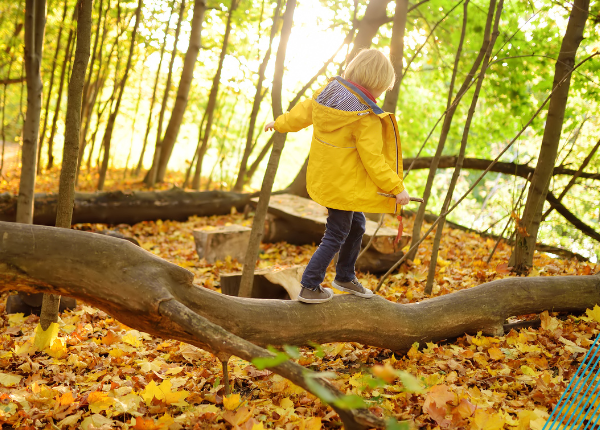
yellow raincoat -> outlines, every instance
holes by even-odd
[[[392,113],[386,113],[375,104],[357,87],[337,76],[329,81],[335,79],[354,95],[362,104],[367,105],[370,109],[359,111],[344,111],[322,105],[315,100],[324,87],[317,91],[312,98],[299,103],[290,111],[278,117],[275,122],[275,129],[281,133],[298,131],[313,124],[313,132],[307,174],[307,190],[312,199],[323,206],[335,209],[350,211],[380,213],[396,213],[398,209],[394,198],[379,196],[378,192],[397,194],[404,191],[401,147],[396,119]]]

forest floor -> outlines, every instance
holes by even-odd
[[[0,422],[22,429],[230,429],[258,430],[273,428],[292,430],[340,429],[339,415],[317,398],[268,370],[259,370],[250,363],[232,356],[228,366],[234,394],[224,396],[221,362],[205,351],[180,342],[156,338],[126,327],[104,312],[79,302],[76,310],[62,313],[57,336],[51,347],[39,352],[33,343],[38,317],[19,314],[5,315],[3,299],[0,306]],[[375,414],[408,422],[411,428],[492,430],[497,429],[541,429],[600,328],[600,307],[579,316],[543,312],[539,328],[525,328],[497,337],[467,335],[448,343],[416,345],[405,355],[353,342],[334,343],[301,348],[298,363],[317,371],[334,372],[338,377],[332,382],[345,393],[361,395]],[[140,223],[132,226],[76,225],[78,229],[97,230],[110,228],[137,239],[144,249],[193,272],[196,284],[219,292],[219,274],[242,269],[240,262],[227,260],[210,265],[196,255],[192,230],[227,224],[251,225],[252,220],[234,213],[226,216],[192,217],[186,222],[161,221]],[[512,248],[501,242],[490,263],[485,263],[496,241],[471,233],[445,227],[433,296],[439,296],[512,275],[506,266]],[[431,244],[431,239],[422,244],[416,258],[391,277],[378,294],[393,302],[404,303],[426,300],[423,291],[427,274]],[[600,272],[600,264],[558,259],[546,254],[536,254],[531,276],[586,275]],[[260,266],[306,264],[317,247],[279,243],[261,245]],[[358,279],[369,288],[377,286],[378,276],[358,272]],[[402,384],[400,370],[416,376],[421,388]],[[6,177],[0,184],[8,191],[15,192],[13,179]],[[114,182],[115,189],[135,189],[138,185]],[[335,273],[330,266],[324,283],[329,287]],[[56,191],[49,181],[40,183],[45,192]],[[510,321],[533,319],[537,316],[515,316]],[[406,219],[404,231],[411,231],[412,219]],[[397,221],[390,219],[388,223],[392,228]]]

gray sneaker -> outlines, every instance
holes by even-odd
[[[335,279],[332,283],[333,287],[341,291],[346,292],[365,298],[370,298],[374,295],[372,291],[362,286],[360,282],[355,278],[351,281],[347,282],[343,282]]]
[[[320,285],[317,290],[313,290],[303,287],[298,297],[298,301],[305,303],[321,303],[326,302],[332,299],[334,295],[333,291],[328,288],[322,288]]]

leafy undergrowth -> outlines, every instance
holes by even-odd
[[[340,428],[339,416],[320,400],[277,375],[234,357],[228,362],[233,394],[225,397],[220,360],[208,353],[177,341],[155,338],[124,326],[105,313],[80,303],[76,310],[63,313],[55,334],[47,339],[47,345],[33,345],[37,316],[3,315],[0,337],[0,421],[16,428],[105,429],[266,429],[305,430]],[[298,363],[314,370],[337,373],[334,383],[345,393],[361,395],[374,414],[408,421],[413,428],[488,429],[540,429],[600,328],[600,308],[581,316],[542,313],[540,327],[514,330],[502,337],[464,336],[451,343],[416,345],[405,355],[352,342],[336,343],[301,348]],[[116,227],[119,232],[137,239],[143,248],[194,273],[196,284],[219,291],[218,274],[242,269],[238,261],[223,261],[210,266],[196,257],[192,229],[229,224],[251,225],[251,220],[236,214],[203,218],[193,217],[186,222],[156,221]],[[442,295],[511,275],[505,265],[511,248],[501,242],[490,264],[485,263],[495,242],[464,231],[445,229],[433,295]],[[423,292],[432,242],[424,242],[417,257],[389,279],[379,293],[392,302],[408,303],[425,299]],[[316,247],[280,244],[262,244],[260,266],[306,264]],[[600,265],[555,259],[545,254],[536,256],[533,276],[594,274],[600,270]],[[417,377],[422,390],[404,386],[400,370]],[[378,277],[360,272],[357,277],[368,287],[376,288]],[[106,225],[78,225],[79,229],[107,229]],[[330,284],[334,274],[330,266],[325,283]],[[411,230],[411,221],[406,219],[406,232]],[[514,316],[528,320],[535,316]]]

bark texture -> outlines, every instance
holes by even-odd
[[[98,184],[97,188],[99,191],[103,190],[109,161],[112,136],[117,115],[118,115],[122,98],[127,80],[128,75],[132,65],[133,55],[143,4],[143,0],[138,0],[138,3],[135,15],[135,20],[134,27],[131,34],[131,39],[127,61],[124,73],[119,86],[118,93],[113,111],[110,113],[102,142],[104,153],[101,167],[100,167]]]
[[[76,290],[75,296],[88,297],[88,302],[104,310],[132,327],[161,337],[176,339],[187,342],[216,354],[226,352],[250,361],[255,357],[270,356],[269,352],[213,323],[193,309],[193,302],[184,302],[179,297],[200,289],[192,283],[193,275],[186,270],[166,262],[134,245],[122,240],[73,230],[0,223],[0,289],[16,288],[26,292],[45,292],[72,296],[71,289]],[[364,429],[384,426],[384,421],[363,410],[346,410],[335,408],[348,429]],[[273,369],[277,373],[310,391],[305,379],[312,376],[309,370],[289,361]],[[325,380],[319,379],[319,383],[338,398],[342,394]],[[83,245],[89,242],[99,245],[92,254],[82,255]],[[56,246],[67,246],[54,255],[47,254]],[[86,267],[89,257],[96,260],[98,267]],[[47,260],[43,262],[37,259],[37,252],[45,253]],[[53,242],[60,237],[68,241],[59,243]],[[53,269],[45,264],[59,265]],[[27,254],[36,261],[28,261]],[[150,284],[145,285],[147,275]],[[83,272],[76,273],[81,268]]]
[[[280,12],[281,0],[278,0],[273,16],[273,24],[271,28],[268,48],[259,67],[258,74],[258,78],[256,90],[250,115],[246,141],[236,182],[232,191],[241,192],[247,180],[247,175],[248,161],[251,153],[254,148],[254,137],[255,127],[261,103],[266,93],[263,90],[263,84],[266,68],[271,56],[272,44],[274,38],[277,32],[279,15]]]
[[[173,150],[179,129],[183,120],[183,116],[187,105],[189,91],[193,77],[193,72],[201,45],[201,32],[203,19],[206,5],[204,0],[195,0],[193,15],[192,20],[189,46],[185,56],[182,72],[175,103],[162,143],[160,162],[159,161],[156,181],[163,182],[168,162]]]
[[[183,17],[185,12],[186,2],[185,0],[181,0],[178,19],[176,28],[173,48],[169,64],[166,84],[158,119],[157,131],[155,148],[152,166],[145,179],[146,184],[151,187],[155,185],[158,170],[157,167],[161,156],[162,146],[162,135],[163,123],[170,92],[172,81],[173,68],[177,53],[177,44],[179,39]],[[158,77],[159,70],[157,70],[157,75]]]
[[[195,191],[200,189],[201,175],[203,160],[208,148],[216,105],[223,65],[228,46],[232,23],[233,14],[239,4],[239,0],[231,0],[231,6],[227,17],[226,28],[219,58],[217,70],[213,79],[206,110],[206,123],[203,135],[202,144],[199,149],[195,174],[192,183],[192,187]]]
[[[72,223],[80,223],[133,224],[143,221],[162,219],[166,219],[182,221],[187,220],[191,215],[204,216],[229,214],[234,207],[239,212],[243,211],[253,195],[219,191],[197,192],[187,192],[177,188],[166,191],[146,191],[127,193],[121,191],[98,193],[75,193]],[[32,223],[43,225],[55,225],[58,195],[54,194],[37,194],[35,204],[35,215]],[[14,222],[16,218],[16,198],[4,192],[0,197],[0,221]]]
[[[554,91],[550,99],[545,127],[537,165],[532,178],[524,211],[519,223],[522,228],[517,234],[517,242],[509,263],[520,273],[527,272],[532,265],[536,239],[542,216],[543,208],[556,160],[563,124],[571,78],[571,74],[574,66],[576,53],[583,38],[583,33],[589,10],[589,0],[575,0],[572,7],[567,29],[562,41],[560,52],[556,61],[553,87]],[[526,234],[519,232],[524,230]],[[556,88],[561,81],[560,87]]]
[[[494,13],[494,5],[490,3],[487,16],[482,44],[478,54],[452,103],[448,102],[448,105],[435,154],[432,160],[428,176],[423,195],[424,202],[420,205],[414,223],[413,227],[411,248],[415,248],[408,253],[408,258],[413,260],[418,250],[416,244],[421,236],[421,229],[425,212],[429,199],[439,161],[447,139],[455,112],[462,97],[468,89],[472,81],[484,58],[492,27],[492,21]],[[457,69],[459,61],[455,60],[455,71]],[[453,97],[449,91],[448,101]]]
[[[293,301],[263,300],[226,296],[192,284],[193,274],[187,270],[167,262],[127,241],[102,235],[68,229],[0,222],[0,286],[5,290],[18,288],[26,292],[45,292],[70,296],[98,307],[125,324],[158,336],[177,339],[203,347],[207,346],[194,335],[173,326],[160,315],[162,303],[173,301],[181,303],[192,312],[257,345],[304,345],[311,341],[319,343],[351,341],[401,352],[407,352],[414,342],[432,342],[482,331],[490,336],[502,334],[504,320],[510,316],[537,313],[547,310],[558,312],[581,312],[600,302],[600,275],[581,276],[533,277],[507,278],[412,304],[396,304],[377,296],[367,301],[350,295],[339,295],[329,302],[319,305],[320,317],[314,319],[314,307]]]
[[[485,55],[481,71],[480,71],[470,107],[467,116],[463,131],[457,163],[450,181],[445,199],[440,213],[445,213],[451,204],[454,191],[456,185],[460,174],[465,156],[471,122],[475,113],[475,110],[493,49],[499,32],[499,24],[503,6],[503,0],[499,0],[495,12],[494,27],[489,39],[485,43]],[[441,216],[432,247],[428,277],[425,289],[425,294],[429,295],[432,291],[440,244],[445,220],[445,216]],[[495,0],[491,0],[490,5],[492,11],[495,5]]]
[[[348,65],[361,49],[367,49],[371,46],[372,40],[377,34],[380,26],[390,21],[385,11],[390,0],[371,0],[367,6],[363,19],[358,23],[358,31],[354,41],[354,46],[346,61]]]
[[[254,275],[261,239],[263,235],[265,221],[272,189],[280,158],[286,139],[286,135],[275,131],[273,147],[265,173],[253,222],[250,240],[244,263],[242,277],[238,294],[242,297],[251,297]],[[272,102],[273,118],[276,118],[282,114],[282,84],[287,44],[291,33],[294,13],[296,5],[296,0],[288,0],[283,18],[280,41],[276,57],[272,93]]]
[[[28,224],[32,223],[33,214],[35,179],[37,164],[37,147],[42,98],[41,61],[46,19],[46,0],[26,0],[25,21],[25,70],[27,86],[27,110],[23,127],[23,136],[21,174],[17,207],[17,222]]]
[[[390,44],[390,57],[396,76],[393,88],[386,93],[382,109],[387,112],[395,113],[399,96],[400,85],[402,80],[403,72],[404,37],[406,25],[408,9],[408,0],[396,0],[396,5],[392,29],[392,34]]]
[[[68,97],[65,124],[65,137],[59,188],[59,196],[57,208],[56,227],[70,229],[73,209],[75,181],[77,170],[77,165],[81,120],[81,109],[83,88],[85,80],[86,71],[90,55],[91,32],[92,18],[92,0],[81,0],[77,6],[78,11],[77,40],[75,55],[68,90]],[[40,318],[40,324],[43,330],[47,330],[51,323],[57,322],[61,296],[45,294],[43,300]]]

